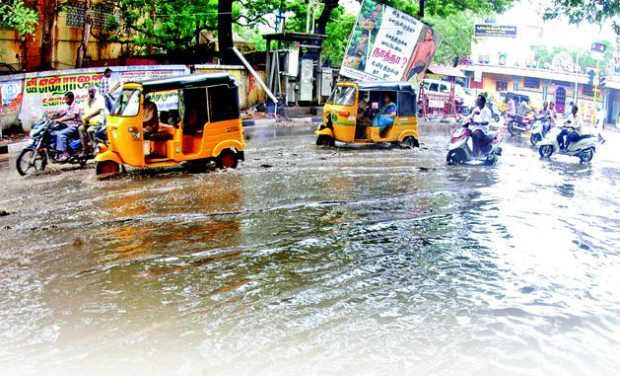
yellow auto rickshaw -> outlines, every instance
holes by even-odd
[[[125,82],[116,93],[116,102],[107,121],[108,146],[100,145],[100,149],[95,158],[97,175],[109,176],[120,172],[126,165],[138,168],[148,168],[173,166],[183,162],[190,170],[199,171],[205,170],[212,161],[220,168],[235,168],[239,160],[244,160],[245,143],[239,108],[238,86],[232,77],[226,73],[207,73],[157,79],[140,82]]]
[[[419,146],[419,137],[416,110],[416,89],[408,82],[389,82],[369,81],[367,82],[339,82],[324,106],[322,123],[315,132],[317,136],[317,145],[332,146],[340,144],[347,145],[370,145],[380,143],[386,143],[406,148],[413,148]],[[391,124],[381,124],[381,118],[390,120]],[[383,113],[388,106],[390,113]]]

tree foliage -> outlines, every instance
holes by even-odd
[[[471,41],[474,35],[474,14],[470,11],[462,11],[452,15],[449,17],[445,17],[437,15],[428,17],[424,19],[430,23],[441,38],[440,44],[435,54],[434,61],[441,64],[453,65],[454,59],[471,54]]]
[[[588,70],[597,67],[597,61],[592,55],[590,51],[586,49],[570,49],[557,46],[549,47],[542,45],[536,45],[531,47],[534,54],[534,58],[538,67],[551,68],[555,58],[561,55],[568,56],[573,64],[576,64],[576,70],[582,73],[587,73]],[[607,47],[606,51],[603,55],[602,61],[599,62],[599,66],[604,72],[613,58],[613,46],[611,42],[607,41],[598,41]]]
[[[616,18],[620,13],[620,1],[616,0],[552,0],[551,4],[545,10],[543,17],[545,19],[554,19],[562,16],[566,16],[570,23],[578,24],[584,21],[591,23],[600,24],[611,19],[616,33],[620,35],[620,21]]]
[[[33,33],[38,22],[38,15],[36,11],[26,6],[23,0],[6,0],[6,3],[0,4],[0,27],[3,27],[15,30],[21,36]]]
[[[154,46],[165,52],[190,49],[198,44],[198,37],[200,30],[209,30],[214,31],[218,29],[218,0],[120,0],[115,3],[120,15],[120,23],[116,25],[117,31],[121,31],[132,38],[122,40],[139,46]],[[234,25],[249,28],[268,23],[266,16],[278,8],[279,0],[237,0],[233,2],[230,27]],[[119,41],[123,38],[116,32],[110,39]]]

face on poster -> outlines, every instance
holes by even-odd
[[[435,53],[439,40],[432,29],[412,16],[371,0],[364,0],[357,21],[353,29],[341,70],[341,75],[358,80],[366,79],[377,80],[417,80],[422,78]]]

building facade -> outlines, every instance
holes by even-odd
[[[72,68],[76,66],[78,49],[81,43],[83,35],[85,15],[85,1],[33,0],[25,0],[26,6],[36,10],[39,16],[39,21],[33,34],[22,39],[14,30],[0,29],[0,62],[9,64],[18,70],[24,70],[29,71]],[[105,0],[91,0],[89,4],[90,9],[88,13],[92,23],[92,28],[89,34],[85,57],[85,66],[90,65],[88,62],[115,59],[123,54],[123,46],[119,43],[106,42],[103,38],[97,38],[105,33],[108,25],[116,17],[113,11],[113,3]]]
[[[605,104],[607,96],[606,91],[598,89],[587,75],[575,73],[557,72],[541,69],[476,64],[459,66],[467,76],[467,86],[473,91],[477,93],[485,92],[494,95],[509,92],[527,95],[535,107],[540,108],[544,102],[552,102],[558,114],[570,111],[569,105],[573,101],[580,109],[580,113],[585,117],[594,112],[598,104]]]

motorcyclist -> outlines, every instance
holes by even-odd
[[[480,147],[489,143],[493,139],[488,136],[489,130],[489,124],[492,120],[492,113],[486,105],[486,97],[482,95],[479,95],[476,100],[476,106],[472,113],[468,118],[470,125],[470,130],[472,131],[473,147],[473,151],[474,155],[479,154]]]
[[[530,111],[531,113],[531,109],[529,105],[529,100],[528,98],[524,98],[520,103],[518,108],[517,111],[517,115],[521,117],[525,117]]]
[[[549,131],[552,119],[552,116],[550,108],[550,104],[543,102],[543,106],[540,112],[539,112],[538,116],[543,123],[543,130],[545,133]]]
[[[561,150],[566,150],[571,142],[578,141],[580,137],[581,125],[581,120],[577,116],[578,108],[576,105],[572,105],[571,110],[571,114],[564,124],[562,130],[558,136],[557,135],[557,140]]]
[[[53,132],[56,138],[56,150],[62,152],[62,155],[56,160],[59,162],[65,162],[69,157],[67,149],[67,142],[68,138],[78,135],[78,128],[81,124],[80,119],[80,108],[76,101],[73,92],[70,91],[65,93],[64,97],[65,107],[57,111],[54,115],[52,122],[56,124],[61,123],[65,124],[66,128]],[[85,148],[83,144],[81,148]]]

